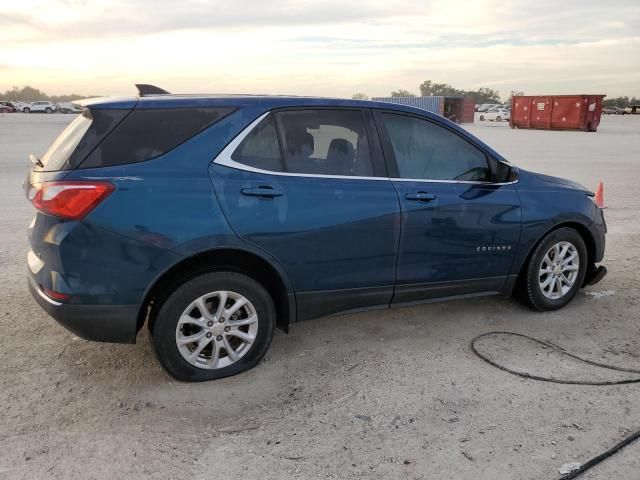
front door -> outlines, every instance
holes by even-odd
[[[295,288],[299,319],[310,318],[338,311],[389,304],[393,291],[396,255],[399,238],[399,206],[395,190],[387,175],[370,111],[355,109],[316,109],[278,110],[264,116],[238,136],[213,163],[210,171],[217,197],[230,224],[238,236],[273,256],[286,270]]]
[[[385,155],[394,171],[392,181],[398,193],[402,212],[402,226],[397,269],[397,284],[393,302],[401,303],[454,295],[501,291],[510,272],[521,231],[521,211],[519,199],[513,184],[492,182],[493,175],[485,152],[475,145],[460,132],[447,128],[425,118],[389,112],[376,112],[376,120],[383,137]]]

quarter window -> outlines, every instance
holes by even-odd
[[[232,112],[233,108],[222,107],[218,108],[186,108],[164,109],[135,109],[122,120],[113,130],[92,152],[81,164],[81,168],[91,168],[135,163],[145,161],[163,155],[212,125]]]
[[[373,167],[362,112],[357,110],[298,110],[281,112],[276,115],[283,143],[285,170],[292,173],[351,176],[373,176]]]
[[[282,171],[282,165],[281,154],[273,117],[270,115],[248,134],[231,156],[234,161],[259,169],[274,171]]]
[[[482,151],[455,133],[434,123],[414,117],[387,113],[383,113],[382,117],[392,145],[400,177],[417,179],[440,180],[489,181],[491,177],[486,157]]]

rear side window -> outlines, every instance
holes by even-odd
[[[457,134],[432,122],[404,115],[383,113],[382,117],[392,145],[400,178],[435,180],[488,181],[491,177],[486,157],[482,151]]]
[[[136,163],[152,159],[168,152],[227,115],[232,112],[234,108],[182,108],[178,109],[149,109],[133,110],[82,163],[81,168],[91,168]]]
[[[248,166],[260,169],[274,171],[282,171],[282,162],[279,144],[274,121],[272,116],[270,115],[248,134],[231,156],[233,160]]]
[[[373,168],[363,115],[360,110],[297,110],[277,113],[277,118],[283,143],[285,166],[285,171],[293,173],[353,176],[373,176]]]

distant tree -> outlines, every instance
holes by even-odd
[[[57,102],[67,102],[85,98],[97,97],[99,95],[85,96],[74,94],[55,96],[50,96],[36,88],[30,86],[20,87],[15,86],[4,92],[4,94],[0,94],[0,98],[1,98],[11,101],[22,101],[29,102],[47,100]]]
[[[391,92],[391,97],[416,97],[416,95],[406,90],[402,89],[399,89],[401,90]]]
[[[499,92],[495,90],[488,88],[483,87],[476,91],[472,91],[466,92],[466,96],[471,97],[475,104],[492,103],[501,103]]]
[[[356,93],[352,95],[352,99],[357,100],[369,100],[369,96],[363,93]]]
[[[47,100],[46,95],[38,89],[28,86],[21,88],[15,86],[10,90],[8,90],[4,93],[3,98],[7,98],[12,100],[21,101],[30,101]]]
[[[465,92],[462,90],[457,89],[448,84],[442,83],[434,83],[429,80],[425,80],[419,87],[421,96],[464,96]]]
[[[614,106],[622,108],[628,107],[628,106],[640,104],[640,100],[635,97],[622,96],[620,97],[605,99],[603,102],[603,106]]]
[[[524,95],[524,92],[511,90],[510,95],[508,99],[508,103],[511,104],[513,96],[520,96]]]

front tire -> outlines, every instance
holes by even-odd
[[[552,231],[543,238],[535,248],[523,273],[518,290],[519,297],[530,307],[539,311],[550,311],[560,309],[566,305],[574,298],[584,281],[588,264],[588,257],[585,242],[579,233],[572,228],[565,227]]]
[[[31,112],[30,108],[26,107],[23,109],[23,113],[29,113]]]
[[[480,121],[484,121],[485,119],[486,118],[482,115],[480,115],[479,119]]]
[[[152,335],[154,350],[161,364],[174,378],[184,381],[203,381],[217,379],[237,374],[252,368],[263,358],[272,340],[276,321],[276,313],[273,301],[264,287],[246,275],[233,272],[213,272],[196,277],[177,288],[162,305],[155,320]]]

